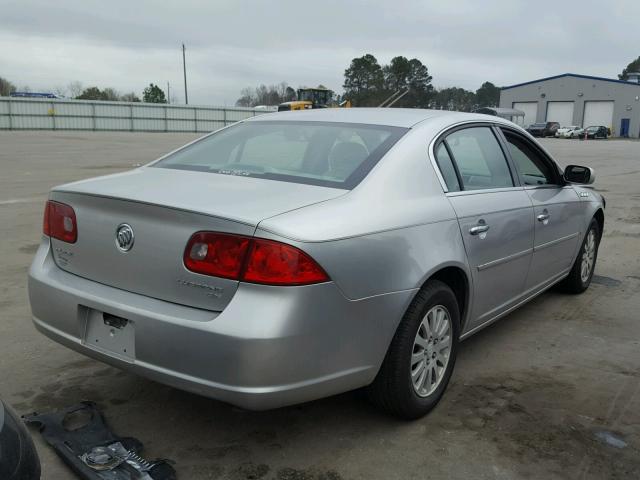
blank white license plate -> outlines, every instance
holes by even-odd
[[[135,334],[134,323],[127,319],[85,307],[86,317],[85,332],[83,343],[88,347],[114,357],[130,362],[135,361]]]

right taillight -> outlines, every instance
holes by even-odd
[[[196,273],[238,280],[245,282],[284,286],[306,285],[329,281],[328,275],[308,254],[297,248],[284,243],[265,239],[213,232],[198,232],[191,237],[184,251],[184,264],[187,269]]]
[[[44,212],[43,227],[43,233],[48,236],[69,243],[75,243],[77,240],[77,225],[75,212],[71,206],[59,202],[51,201],[47,201]]]

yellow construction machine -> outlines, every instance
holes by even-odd
[[[329,89],[321,87],[316,88],[301,88],[297,90],[297,100],[281,103],[278,107],[278,111],[301,110],[322,108],[351,107],[351,102],[348,100],[344,101],[339,104],[334,101],[333,96],[333,91]]]

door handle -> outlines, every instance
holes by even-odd
[[[490,227],[489,226],[489,225],[484,224],[486,225],[479,225],[472,227],[468,230],[471,235],[477,235],[488,231]]]
[[[544,213],[537,216],[537,220],[544,223],[545,222],[549,219],[550,215],[548,213]]]

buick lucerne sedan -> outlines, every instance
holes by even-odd
[[[604,223],[604,199],[589,186],[595,179],[592,169],[571,164],[562,171],[548,153],[522,128],[495,116],[411,109],[326,109],[261,115],[214,132],[147,165],[131,171],[63,185],[52,189],[44,214],[44,234],[29,273],[29,294],[35,327],[51,339],[91,357],[156,380],[249,409],[266,409],[303,402],[363,387],[374,403],[399,417],[416,418],[431,410],[442,396],[452,374],[459,342],[556,284],[569,293],[582,293],[591,282]]]

